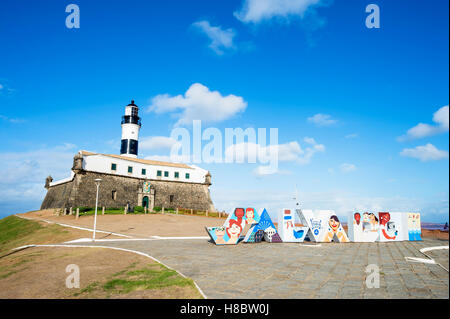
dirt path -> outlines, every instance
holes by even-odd
[[[139,238],[147,238],[153,236],[172,236],[176,237],[191,236],[207,236],[204,227],[208,227],[221,225],[225,222],[223,218],[216,218],[200,216],[165,214],[129,215],[100,215],[97,216],[97,229],[112,232],[128,235]],[[93,228],[94,220],[94,216],[83,216],[76,220],[74,216],[54,216],[52,210],[45,210],[26,213],[17,215],[32,218],[37,218],[80,227]]]

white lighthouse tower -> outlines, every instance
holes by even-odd
[[[138,106],[134,104],[134,100],[132,100],[130,104],[126,106],[125,110],[125,114],[122,118],[121,124],[122,128],[121,148],[120,153],[123,156],[137,158],[138,150],[138,142],[139,132],[141,125],[141,120],[138,114]]]

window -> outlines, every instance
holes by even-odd
[[[175,178],[179,178],[179,172],[175,172],[174,175]]]
[[[172,203],[174,199],[174,195],[170,195],[169,197],[170,203]]]
[[[146,169],[142,169],[142,175],[146,175]]]
[[[167,171],[164,172],[164,177],[169,177],[169,172]]]
[[[120,153],[122,154],[126,154],[128,150],[128,140],[126,139],[122,139],[121,142],[121,148]]]
[[[159,170],[157,172],[157,177],[161,177],[162,176],[162,172],[163,171]]]
[[[111,165],[111,169],[112,171],[116,171],[117,169],[117,164],[113,163]]]
[[[116,200],[117,198],[117,192],[118,191],[114,190],[112,192],[112,200]]]
[[[189,179],[190,178],[190,174],[188,173],[185,174],[186,179]]]
[[[128,166],[128,173],[132,173],[133,171],[133,167],[132,166]]]
[[[136,140],[130,139],[129,142],[129,152],[127,153],[131,154],[136,155],[138,154],[138,141]]]

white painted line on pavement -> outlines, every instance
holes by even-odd
[[[414,262],[418,262],[430,264],[435,264],[446,270],[448,272],[449,270],[439,263],[435,262],[435,260],[430,256],[426,254],[426,252],[436,250],[449,249],[449,246],[435,246],[431,247],[426,247],[418,250],[429,259],[420,258],[416,257],[404,257],[406,261]]]
[[[414,262],[418,262],[430,264],[436,264],[434,260],[432,259],[427,259],[415,257],[405,257],[406,262],[407,261]]]
[[[434,247],[428,247],[420,249],[420,252],[424,253],[428,251],[436,250],[447,249],[448,251],[449,247],[450,246],[436,246]]]
[[[152,238],[161,240],[176,239],[208,239],[211,238],[207,236],[203,236],[185,237],[167,237],[155,236],[151,236]]]

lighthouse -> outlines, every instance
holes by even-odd
[[[139,132],[141,125],[141,120],[138,114],[138,107],[132,99],[131,103],[126,106],[125,110],[125,114],[122,118],[121,124],[122,128],[121,148],[120,153],[121,155],[133,158],[137,158],[138,150],[138,142]]]

